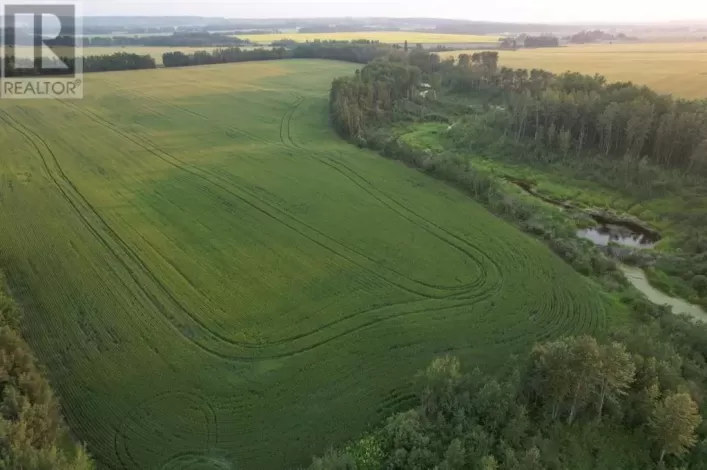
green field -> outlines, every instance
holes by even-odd
[[[280,61],[86,75],[86,99],[79,101],[0,101],[0,226],[0,260],[16,297],[23,303],[25,334],[49,372],[72,429],[105,468],[237,468],[274,469],[306,464],[311,455],[354,437],[389,414],[412,403],[411,376],[438,354],[454,353],[466,364],[493,371],[505,368],[510,353],[526,350],[535,341],[565,334],[605,331],[609,321],[603,300],[590,284],[541,244],[497,218],[462,193],[419,172],[339,140],[327,125],[327,95],[332,77],[353,73],[353,65],[328,61]]]

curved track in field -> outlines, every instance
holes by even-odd
[[[168,163],[205,181],[215,191],[220,190],[235,197],[291,229],[297,233],[376,276],[380,276],[380,269],[391,273],[382,280],[422,298],[417,302],[406,302],[410,308],[406,311],[383,315],[358,323],[328,337],[320,338],[326,329],[342,324],[358,317],[384,312],[386,308],[396,305],[353,313],[315,329],[270,343],[251,343],[235,341],[209,327],[196,315],[190,312],[124,240],[119,236],[82,195],[63,171],[49,145],[30,130],[22,127],[6,114],[2,118],[14,128],[40,141],[45,150],[35,144],[37,151],[44,161],[47,153],[51,156],[58,177],[52,177],[60,191],[82,217],[90,231],[96,235],[130,273],[147,296],[154,297],[135,277],[134,272],[140,269],[175,307],[187,314],[194,322],[192,328],[200,328],[204,337],[238,349],[225,351],[189,338],[201,348],[221,357],[242,360],[256,360],[282,357],[307,351],[378,323],[424,311],[440,311],[471,306],[489,297],[502,286],[502,278],[497,264],[476,247],[401,206],[409,215],[344,174],[372,197],[391,209],[395,213],[430,233],[444,243],[448,244],[475,262],[480,268],[481,276],[473,281],[459,286],[433,285],[409,278],[360,252],[354,248],[345,246],[315,228],[291,216],[278,207],[258,199],[255,195],[220,175],[194,166],[153,145],[138,135],[129,135],[99,116],[66,101],[67,105]],[[297,345],[269,354],[266,348],[311,338],[310,344]],[[430,299],[455,301],[452,305],[434,306],[423,302]],[[111,246],[99,232],[105,231],[124,256]],[[286,146],[295,149],[306,150],[292,144],[288,123]],[[92,213],[98,223],[93,223],[82,215],[86,212]],[[159,311],[165,312],[167,308],[155,299],[155,304]],[[374,263],[378,269],[374,271],[366,266],[364,262]],[[257,355],[244,354],[249,348],[258,350]],[[297,106],[293,106],[287,113],[290,117]],[[47,172],[53,172],[46,164]],[[494,273],[489,277],[489,269]]]
[[[107,467],[125,469],[142,468],[149,461],[152,468],[170,469],[203,468],[233,468],[227,452],[236,452],[233,442],[251,442],[253,429],[268,429],[269,422],[243,430],[232,423],[252,418],[253,407],[276,407],[286,402],[287,386],[268,376],[274,363],[296,364],[302,377],[310,377],[302,364],[315,356],[324,367],[326,354],[348,342],[362,345],[378,331],[398,333],[397,325],[434,328],[440,325],[464,325],[464,330],[447,349],[438,349],[435,353],[485,347],[512,350],[518,345],[575,333],[603,330],[608,322],[601,302],[568,285],[543,258],[550,255],[544,250],[527,252],[512,245],[512,237],[499,237],[491,247],[488,237],[465,232],[465,226],[450,224],[390,191],[348,156],[344,144],[330,153],[315,143],[308,143],[298,121],[310,101],[297,94],[274,124],[268,137],[214,118],[183,103],[167,101],[126,87],[120,92],[134,99],[141,110],[161,114],[167,120],[172,113],[221,133],[232,140],[257,143],[270,158],[296,157],[331,178],[390,218],[424,235],[433,249],[446,250],[470,269],[456,277],[433,278],[422,269],[409,272],[352,238],[336,237],[325,225],[258,193],[244,176],[234,171],[218,171],[190,160],[151,134],[113,122],[105,115],[79,103],[61,101],[61,109],[80,120],[87,120],[125,145],[179,175],[186,189],[212,201],[214,209],[229,217],[237,217],[244,208],[291,236],[298,243],[311,245],[344,266],[351,266],[367,276],[351,290],[396,293],[390,297],[363,301],[355,308],[345,304],[351,300],[334,298],[293,306],[291,311],[277,312],[284,317],[301,318],[306,311],[318,321],[293,326],[263,337],[260,341],[240,339],[199,310],[200,304],[209,305],[206,292],[201,292],[157,246],[120,226],[92,197],[54,146],[22,118],[22,110],[16,107],[11,112],[0,110],[0,123],[26,142],[54,190],[99,247],[115,262],[108,269],[119,271],[123,289],[142,297],[156,320],[164,322],[171,341],[196,356],[208,358],[213,368],[171,388],[162,385],[158,374],[150,387],[122,393],[123,405],[106,403],[101,411],[111,432],[98,432],[103,423],[91,421],[78,391],[68,387],[61,392],[75,404],[84,435],[100,434],[91,444],[100,449],[99,458]],[[385,383],[350,396],[376,405],[375,416],[384,416],[414,402],[414,397],[405,383]],[[224,395],[211,384],[201,389],[201,374],[222,374],[225,381],[243,369],[262,367],[268,379]],[[540,297],[524,305],[528,290],[517,281],[518,273],[548,280]],[[331,379],[333,390],[354,390],[350,371]],[[393,358],[405,357],[411,345],[394,337],[388,352]],[[190,298],[165,279],[165,270],[194,290]],[[479,337],[464,339],[463,335],[478,329]],[[145,255],[146,244],[158,261]],[[373,371],[377,364],[364,364]],[[505,314],[514,320],[498,318]]]
[[[293,139],[292,120],[304,98],[298,96],[281,118],[279,133],[282,145],[333,169],[374,199],[402,218],[416,225],[471,259],[479,266],[482,275],[472,282],[457,286],[434,285],[407,277],[389,266],[385,266],[355,248],[347,246],[271,204],[259,198],[245,187],[234,183],[234,179],[195,166],[158,147],[144,137],[137,134],[128,134],[98,115],[69,102],[64,103],[164,161],[208,183],[207,191],[228,207],[229,203],[217,194],[219,190],[235,197],[281,223],[302,236],[330,250],[334,255],[342,257],[379,277],[379,272],[357,263],[357,257],[389,272],[392,276],[384,277],[384,281],[422,298],[417,301],[410,301],[352,313],[312,330],[276,340],[254,343],[235,341],[213,330],[184,306],[116,232],[107,223],[81,194],[64,173],[49,145],[28,129],[23,129],[5,112],[2,119],[12,127],[38,140],[50,155],[58,171],[59,178],[52,177],[60,191],[80,215],[84,213],[57,181],[64,180],[76,197],[100,221],[98,229],[82,215],[88,227],[114,255],[131,274],[135,271],[100,233],[100,228],[105,228],[114,242],[127,254],[127,258],[135,263],[171,301],[173,306],[186,313],[194,322],[193,328],[200,328],[205,337],[239,349],[225,352],[187,337],[202,349],[223,358],[242,360],[255,360],[279,358],[307,351],[381,322],[413,314],[468,308],[491,297],[502,288],[504,277],[500,263],[467,240],[427,219],[384,193],[374,185],[341,161],[305,147]],[[319,338],[305,346],[288,348],[284,351],[268,354],[267,349],[320,335],[328,329],[362,316],[374,317],[328,337]],[[179,106],[155,99],[159,103],[173,107],[196,117],[212,122],[208,117]],[[454,301],[452,305],[436,306],[425,301],[436,300]],[[546,312],[551,312],[560,305],[565,308],[571,307],[571,302],[563,305],[556,303],[549,305]],[[552,323],[558,331],[566,331],[568,325]],[[164,313],[167,309],[155,299],[155,306]],[[404,312],[392,312],[396,307],[408,306]],[[555,329],[545,329],[546,337],[552,337]],[[250,133],[231,127],[230,129],[250,137]],[[249,349],[257,350],[257,355],[242,354]],[[526,266],[528,260],[521,258],[514,261]],[[147,296],[153,295],[136,280]],[[41,149],[35,144],[38,154],[42,155]],[[601,325],[588,325],[591,330]],[[258,137],[261,142],[272,143]]]

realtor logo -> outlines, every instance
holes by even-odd
[[[75,3],[65,4],[3,4],[2,13],[2,57],[0,75],[0,99],[79,99],[83,97],[83,65],[82,48],[83,42],[81,20]]]

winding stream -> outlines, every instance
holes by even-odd
[[[703,322],[707,322],[707,313],[699,306],[690,303],[682,299],[678,298],[672,297],[656,289],[650,285],[645,274],[642,269],[620,264],[619,268],[634,287],[640,291],[652,302],[658,305],[669,305],[675,314],[686,314],[695,319]]]
[[[526,193],[547,203],[565,209],[580,210],[592,218],[598,224],[593,227],[577,230],[576,236],[586,239],[600,246],[607,246],[611,243],[633,248],[653,248],[661,238],[659,233],[635,221],[618,217],[602,211],[587,209],[581,209],[571,202],[554,199],[538,192],[531,182],[506,177],[506,180],[520,188]]]
[[[627,247],[648,249],[653,248],[661,238],[659,233],[636,221],[620,218],[601,211],[581,209],[571,202],[553,199],[537,192],[531,182],[509,178],[504,178],[509,182],[519,187],[526,193],[547,203],[566,209],[581,210],[597,222],[596,226],[576,231],[577,236],[588,240],[599,246],[605,247],[612,243]],[[669,305],[675,314],[685,314],[696,320],[707,323],[707,312],[697,305],[692,304],[682,299],[670,296],[651,286],[643,270],[635,267],[619,264],[619,268],[634,287],[645,295],[648,300],[658,305]]]

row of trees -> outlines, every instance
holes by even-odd
[[[169,47],[198,47],[241,46],[251,43],[247,40],[241,39],[237,37],[219,33],[197,32],[182,32],[169,35],[137,36],[103,36],[87,37],[83,38],[83,47],[134,46]]]
[[[404,56],[404,52],[385,45],[369,42],[316,42],[298,45],[292,49],[282,47],[270,49],[263,48],[248,50],[237,47],[220,48],[210,51],[198,51],[188,54],[179,51],[162,54],[164,67],[174,67],[252,61],[309,58],[337,60],[359,63],[366,63],[389,54],[396,54],[400,57]],[[8,77],[23,76],[59,75],[73,73],[75,59],[63,56],[60,60],[45,58],[36,60],[5,56],[5,73]],[[153,56],[119,52],[109,55],[88,56],[83,58],[83,73],[125,70],[152,69],[157,66]]]
[[[9,57],[4,57],[5,65],[5,76],[10,77],[26,76],[59,75],[73,73],[75,58],[63,57],[59,60],[47,58],[37,60]],[[130,53],[115,53],[110,55],[88,56],[83,58],[83,72],[87,73],[125,70],[148,69],[157,68],[154,58],[149,55],[142,55]]]
[[[542,35],[540,36],[528,36],[524,38],[524,46],[527,48],[552,47],[559,47],[559,40],[557,37],[550,35]]]
[[[231,48],[223,48],[210,51],[199,51],[189,54],[179,51],[163,53],[163,65],[166,67],[178,67],[237,62],[253,61],[272,60],[282,59],[289,54],[285,48],[245,50],[237,47]]]
[[[584,30],[567,38],[569,42],[576,44],[580,44],[591,43],[602,41],[609,41],[615,39],[613,35],[606,33],[601,30]]]
[[[231,48],[223,48],[212,51],[199,51],[189,54],[181,52],[171,52],[163,54],[163,63],[165,67],[186,66],[225,63],[236,62],[301,58],[338,60],[359,63],[367,63],[391,53],[392,47],[371,43],[342,43],[317,42],[298,45],[292,49],[281,47],[270,49],[264,49],[246,50],[235,47]]]
[[[89,470],[93,468],[93,464],[83,447],[69,445],[68,430],[62,420],[58,401],[29,347],[18,333],[20,320],[19,311],[5,289],[4,280],[0,275],[0,469],[45,469],[68,470]]]

